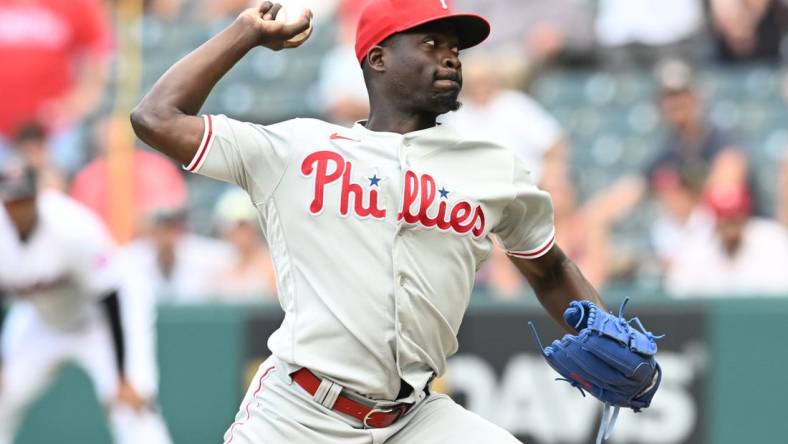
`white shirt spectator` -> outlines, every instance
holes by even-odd
[[[744,229],[741,246],[735,257],[728,256],[724,251],[718,237],[709,242],[696,242],[677,255],[675,263],[666,277],[666,290],[675,297],[696,296],[750,296],[765,295],[788,296],[788,231],[777,223],[769,220],[753,218]]]
[[[353,44],[340,44],[326,54],[321,63],[320,78],[317,86],[319,93],[321,111],[337,124],[348,125],[367,116],[368,110],[368,95],[362,71],[357,61]],[[353,111],[346,110],[348,106],[352,107]],[[344,115],[349,112],[351,115]]]
[[[596,24],[596,31],[598,42],[604,46],[621,46],[633,43],[639,43],[656,46],[674,43],[690,37],[699,30],[703,23],[703,6],[701,0],[663,0],[659,2],[654,2],[650,0],[600,0]]]
[[[704,242],[712,242],[714,235],[714,216],[704,206],[698,205],[683,224],[665,214],[658,217],[654,222],[651,228],[651,239],[653,248],[660,259],[666,264],[670,264],[677,254],[681,253],[684,246]]]
[[[469,101],[464,103],[458,111],[442,117],[443,123],[450,126],[464,138],[478,140],[489,140],[495,143],[512,148],[518,155],[532,174],[533,180],[538,183],[540,179],[544,157],[547,151],[561,140],[562,132],[558,122],[533,99],[524,93],[512,90],[503,90],[486,105],[481,106]]]
[[[267,300],[276,301],[276,282],[272,260],[258,225],[258,214],[246,191],[236,186],[222,193],[216,204],[214,214],[219,234],[233,250],[233,260],[220,265],[219,278],[214,280],[212,288],[212,296],[223,302],[248,303],[259,303]]]
[[[227,243],[210,238],[187,233],[182,235],[175,249],[175,259],[173,268],[168,277],[163,274],[157,262],[157,252],[155,246],[151,240],[144,238],[136,240],[123,250],[124,260],[132,261],[144,276],[152,281],[160,303],[199,303],[209,301],[211,296],[211,291],[214,287],[214,280],[219,278],[220,272],[225,264],[231,261],[233,257],[232,250]]]

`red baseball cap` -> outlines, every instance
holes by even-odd
[[[751,197],[746,185],[740,184],[719,184],[712,187],[706,194],[706,203],[717,218],[735,218],[749,215],[751,210]]]
[[[460,49],[465,49],[477,45],[486,39],[490,32],[490,23],[480,15],[460,13],[454,13],[451,7],[450,0],[371,0],[361,13],[357,29],[355,49],[359,63],[362,63],[370,49],[392,35],[430,22],[447,20],[452,23],[458,31]]]

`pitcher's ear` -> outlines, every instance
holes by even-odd
[[[381,72],[385,71],[384,54],[385,49],[381,46],[374,46],[367,52],[366,62],[372,70],[376,71]]]

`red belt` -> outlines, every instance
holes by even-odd
[[[387,408],[372,408],[348,398],[340,393],[331,409],[355,418],[362,422],[365,428],[382,428],[387,427],[392,424],[410,409],[413,404],[403,403]],[[302,368],[291,375],[294,381],[311,395],[314,396],[318,389],[322,381],[308,369]]]

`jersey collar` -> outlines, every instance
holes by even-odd
[[[457,133],[448,126],[438,123],[435,126],[403,134],[391,132],[379,131],[372,131],[365,127],[367,120],[361,120],[356,122],[352,128],[355,133],[360,137],[369,136],[383,138],[399,138],[406,144],[425,151],[431,151],[441,148],[452,148],[462,140]]]

